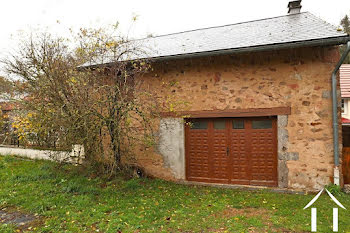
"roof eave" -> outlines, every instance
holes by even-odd
[[[236,53],[253,52],[272,50],[289,49],[303,47],[329,46],[339,45],[341,44],[345,44],[350,41],[350,37],[347,35],[345,36],[328,38],[308,40],[306,41],[300,41],[284,43],[272,44],[255,46],[229,49],[209,51],[192,53],[164,56],[154,57],[148,58],[154,61],[173,59],[181,59],[199,57],[207,56],[224,55],[232,54]]]
[[[344,44],[350,41],[350,37],[347,35],[343,36],[335,37],[328,38],[316,39],[304,41],[299,41],[283,43],[271,44],[254,46],[237,48],[218,50],[190,53],[178,54],[166,56],[161,56],[145,58],[140,59],[148,59],[155,62],[160,61],[177,59],[181,59],[201,57],[209,56],[224,55],[234,54],[236,53],[255,52],[273,50],[288,49],[304,47],[329,46]],[[91,68],[95,68],[103,65],[106,66],[110,65],[114,62],[107,62],[107,63],[84,65],[78,66],[78,69]]]

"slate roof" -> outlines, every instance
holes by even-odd
[[[339,73],[340,75],[340,79],[341,97],[344,98],[350,98],[350,64],[344,64],[342,65],[341,65]]]
[[[143,52],[133,57],[129,57],[124,60],[130,60],[140,58],[157,58],[159,59],[180,56],[197,55],[204,55],[204,53],[212,53],[212,54],[224,52],[254,51],[268,49],[274,49],[281,48],[281,44],[287,48],[303,46],[334,45],[344,43],[349,40],[348,35],[336,29],[337,28],[308,12],[294,14],[240,23],[194,30],[170,34],[141,39],[133,41],[135,46],[144,48]]]

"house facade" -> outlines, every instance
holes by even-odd
[[[187,106],[174,112],[164,113],[159,126],[160,141],[156,152],[151,155],[140,158],[139,162],[153,175],[167,179],[212,183],[272,186],[283,188],[317,190],[334,180],[334,160],[331,88],[331,74],[340,57],[338,46],[335,42],[325,43],[331,35],[324,35],[324,39],[320,39],[318,35],[313,40],[323,40],[322,45],[300,46],[291,43],[289,47],[226,53],[202,55],[199,53],[195,56],[177,55],[155,59],[153,66],[154,70],[143,78],[143,84],[165,102],[169,95],[179,102],[186,102]],[[177,37],[196,37],[190,33],[198,33],[204,36],[213,33],[240,31],[241,27],[251,28],[273,24],[296,27],[292,29],[302,31],[302,27],[317,25],[322,27],[336,38],[345,38],[343,34],[309,13],[300,13],[256,22],[250,22],[245,25],[234,25],[182,33],[149,39],[151,43],[168,44],[165,40],[176,41]],[[310,32],[302,32],[306,37],[310,37]],[[176,83],[170,88],[167,83]],[[337,109],[339,117],[341,109]],[[282,42],[286,45],[290,42]]]
[[[180,60],[155,64],[155,71],[144,78],[144,83],[156,91],[160,98],[175,94],[178,100],[188,102],[189,106],[176,117],[171,114],[163,116],[159,130],[160,138],[158,156],[146,156],[140,162],[149,171],[159,177],[181,180],[216,183],[275,186],[296,189],[317,189],[333,180],[332,114],[331,89],[330,74],[339,56],[338,47],[315,47],[232,55]],[[179,84],[171,88],[162,87],[162,83],[167,83],[174,80]],[[186,124],[186,120],[193,121],[191,125]]]
[[[150,90],[165,106],[170,96],[175,103],[185,103],[175,110],[171,109],[162,113],[158,128],[159,141],[158,145],[138,158],[138,163],[151,175],[165,179],[178,181],[278,187],[299,190],[320,190],[325,185],[341,179],[341,170],[335,159],[335,149],[341,155],[341,134],[338,135],[339,145],[333,136],[334,118],[337,126],[341,127],[341,104],[335,107],[337,116],[332,118],[332,73],[340,59],[339,45],[349,42],[349,36],[331,25],[307,12],[299,13],[300,7],[297,3],[295,9],[289,9],[290,14],[283,16],[235,24],[189,31],[144,39],[136,42],[150,47],[146,57],[151,59],[153,70],[142,77],[142,88]],[[337,103],[341,102],[340,96],[335,96]],[[339,84],[334,87],[339,92]]]

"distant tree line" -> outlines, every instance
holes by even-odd
[[[348,16],[349,15],[345,15],[343,19],[342,19],[340,23],[344,31],[345,32],[350,35],[350,20]],[[344,63],[350,64],[350,55],[348,55],[346,61],[345,59]],[[341,51],[342,52],[345,48],[345,46],[342,46]]]

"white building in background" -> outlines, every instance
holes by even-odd
[[[350,64],[343,64],[340,68],[340,80],[341,96],[342,100],[341,104],[342,112],[342,126],[343,146],[346,147],[350,147]]]
[[[349,100],[350,102],[350,64],[343,64],[340,68],[340,82],[342,103],[342,123],[346,125],[350,125],[350,108],[349,110],[350,105]]]

